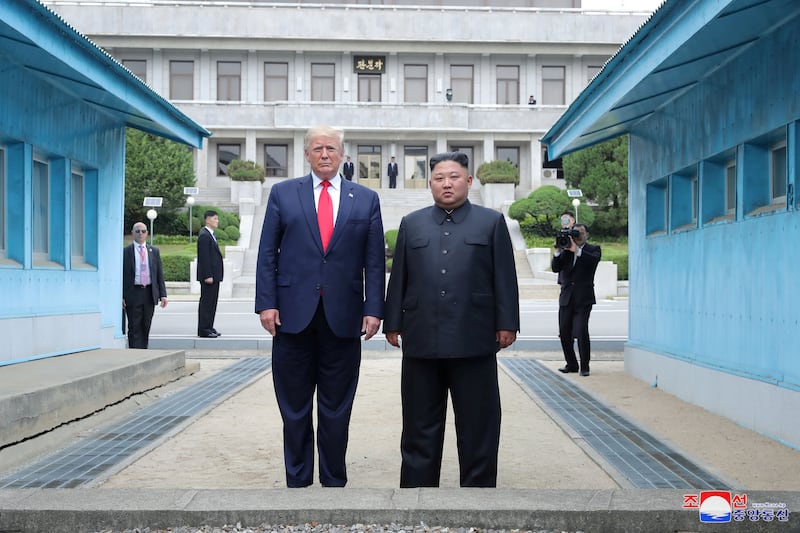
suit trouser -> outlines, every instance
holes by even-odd
[[[476,357],[429,359],[403,356],[401,386],[403,427],[401,441],[401,488],[439,486],[447,406],[448,390],[451,395],[455,420],[461,487],[496,487],[501,414],[496,357],[492,355]]]
[[[576,307],[568,305],[559,307],[559,335],[567,367],[571,369],[579,369],[578,362],[574,348],[574,339],[577,339],[580,361],[580,369],[588,371],[590,359],[590,339],[588,325],[592,305]]]
[[[125,302],[128,327],[128,348],[144,349],[148,348],[149,335],[155,306],[153,303],[151,288],[149,286],[142,288],[137,287],[129,291]]]
[[[313,397],[316,388],[317,398],[317,445],[319,456],[319,477],[321,485],[331,487],[344,487],[347,481],[345,461],[352,407],[358,381],[361,356],[360,337],[348,338],[336,337],[329,327],[320,301],[314,317],[308,327],[298,334],[278,333],[273,340],[272,371],[276,396],[283,421],[284,454],[287,487],[304,487],[312,484],[314,475]]]
[[[201,289],[201,293],[198,305],[198,335],[206,335],[214,332],[214,323],[217,307],[220,284],[218,281],[208,284],[200,280]]]

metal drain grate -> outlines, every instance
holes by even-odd
[[[640,428],[636,426],[560,375],[555,374],[538,361],[531,359],[501,358],[500,363],[531,391],[537,400],[541,402],[584,440],[593,449],[637,488],[717,489],[728,485]]]
[[[214,375],[127,416],[122,420],[104,429],[97,435],[84,439],[57,453],[27,467],[4,479],[0,479],[0,488],[74,488],[88,483],[105,473],[124,460],[167,435],[177,427],[202,412],[210,406],[227,398],[268,371],[271,365],[271,357],[252,357],[243,359],[221,370]]]

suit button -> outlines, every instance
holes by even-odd
[[[450,232],[449,231],[445,231],[444,234],[444,236],[450,236]]]
[[[315,287],[316,290],[320,290],[321,286],[318,284],[316,284]]]
[[[442,254],[446,254],[445,255],[448,253],[448,249],[447,251],[446,249],[442,251]]]
[[[441,291],[440,295],[443,297],[446,295],[446,291]]]
[[[441,272],[442,274],[446,274],[447,272],[447,270],[446,269],[442,269]]]

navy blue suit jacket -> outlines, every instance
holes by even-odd
[[[382,318],[384,307],[385,271],[385,243],[378,195],[375,191],[346,180],[341,180],[340,202],[334,229],[327,251],[323,253],[317,218],[312,179],[310,175],[281,182],[271,188],[260,241],[257,270],[255,312],[276,308],[280,314],[280,332],[299,333],[309,325],[315,313],[322,292],[325,315],[332,331],[339,337],[360,337],[362,317],[366,315]]]

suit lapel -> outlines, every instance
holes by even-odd
[[[315,196],[313,188],[313,180],[310,174],[302,178],[298,183],[297,193],[301,208],[305,216],[310,233],[320,252],[324,254],[320,235],[315,202]]]
[[[329,251],[337,243],[341,236],[345,231],[346,224],[351,214],[355,201],[355,186],[350,182],[346,180],[341,180],[341,188],[339,198],[339,205],[333,233],[328,246]]]

